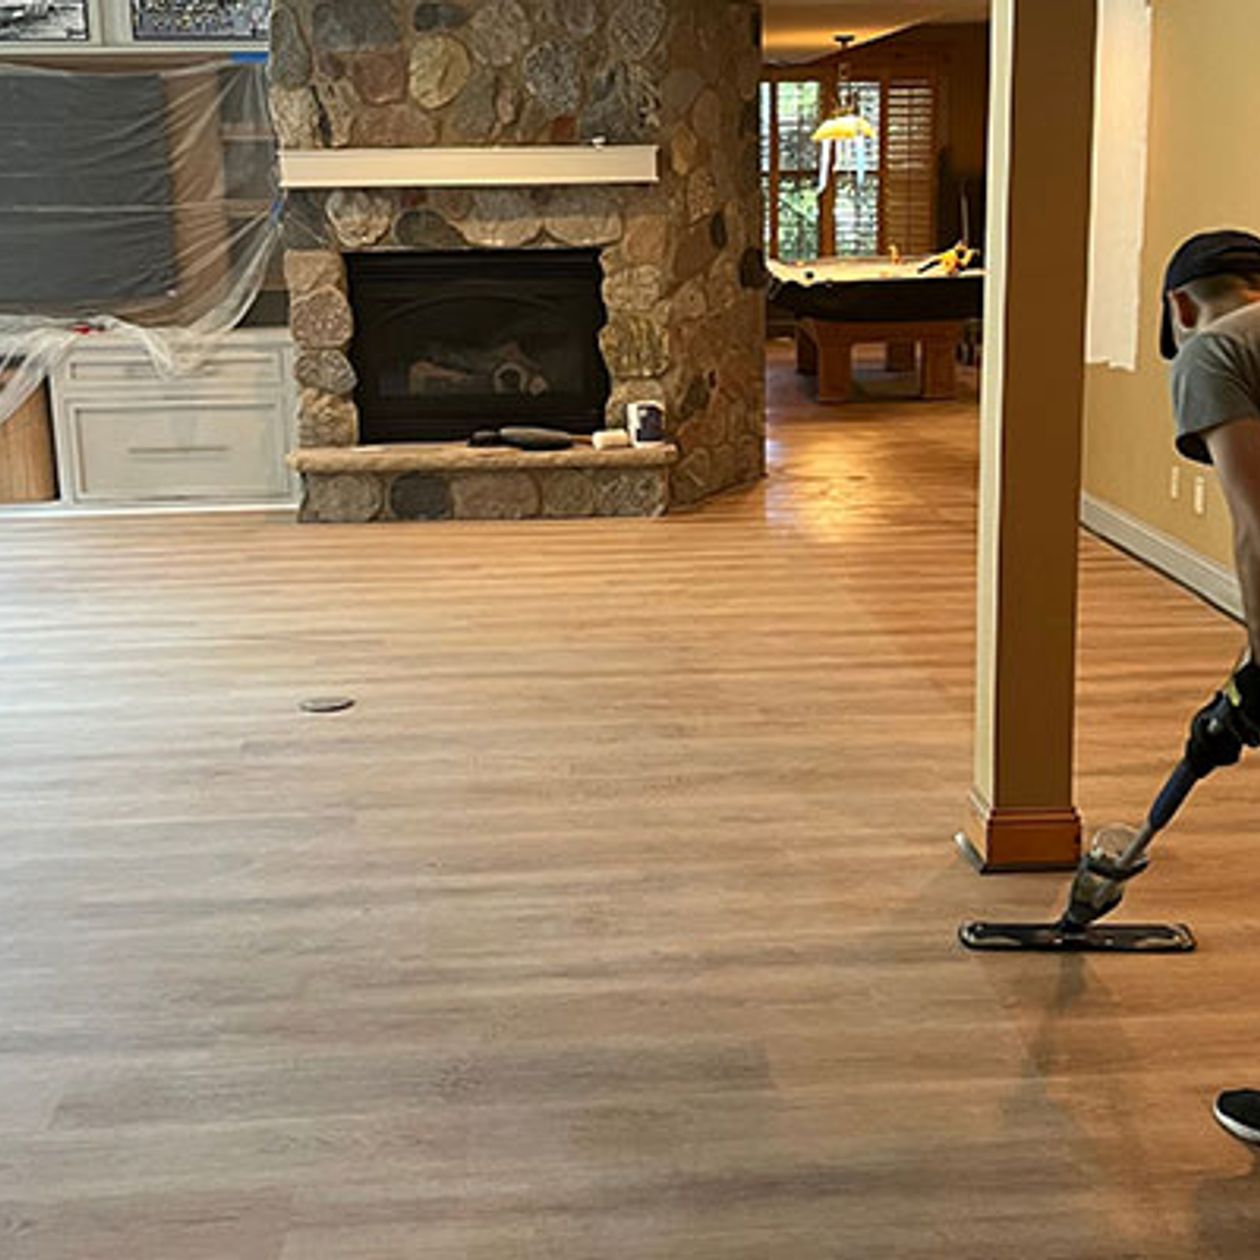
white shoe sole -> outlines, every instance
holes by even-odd
[[[1234,1137],[1245,1143],[1255,1146],[1260,1145],[1260,1130],[1253,1128],[1234,1119],[1223,1112],[1218,1106],[1214,1106],[1213,1111],[1214,1117],[1221,1126]]]

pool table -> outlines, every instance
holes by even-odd
[[[919,275],[922,258],[894,262],[880,258],[833,258],[805,264],[770,263],[770,301],[791,312],[795,320],[798,371],[817,375],[820,402],[848,401],[852,396],[852,351],[855,344],[884,343],[889,370],[911,371],[920,366],[920,392],[924,398],[952,398],[956,392],[955,356],[966,322],[982,317],[984,272],[975,269],[950,277],[938,270]]]

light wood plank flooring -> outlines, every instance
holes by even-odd
[[[657,522],[300,528],[265,518],[37,520],[0,524],[0,1255],[10,1260],[982,1260],[1175,1260],[1260,1254],[1260,1180],[1247,1153],[1214,1130],[1207,1109],[1217,1087],[1260,1080],[1260,851],[1254,830],[1260,780],[1253,766],[1205,787],[1131,896],[1128,916],[1187,918],[1203,938],[1199,955],[1171,960],[968,956],[953,943],[960,918],[1053,914],[1065,885],[1054,875],[979,879],[950,843],[969,787],[975,424],[973,404],[817,408],[776,349],[772,480],[699,514]],[[1136,817],[1177,753],[1186,717],[1226,666],[1240,635],[1225,619],[1112,550],[1085,544],[1080,797],[1091,824]],[[359,702],[337,718],[299,714],[300,700],[332,692]]]

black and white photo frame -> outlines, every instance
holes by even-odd
[[[0,56],[28,52],[38,55],[55,49],[86,51],[117,48],[189,48],[266,51],[271,7],[270,0],[0,0]]]
[[[39,45],[75,46],[99,42],[101,25],[100,21],[99,0],[0,0],[0,46]]]
[[[268,0],[129,0],[129,25],[130,41],[139,44],[186,44],[201,43],[259,45],[267,42],[271,6]]]

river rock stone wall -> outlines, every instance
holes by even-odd
[[[609,319],[600,340],[613,383],[608,422],[619,426],[629,401],[662,399],[680,456],[670,474],[669,503],[685,506],[764,472],[764,314],[757,97],[760,68],[760,5],[735,0],[276,0],[273,19],[272,107],[283,146],[292,148],[456,146],[607,143],[659,144],[662,182],[648,186],[361,190],[291,193],[286,219],[287,261],[301,387],[301,445],[354,445],[358,439],[354,371],[345,353],[354,331],[340,255],[348,251],[599,247]]]

